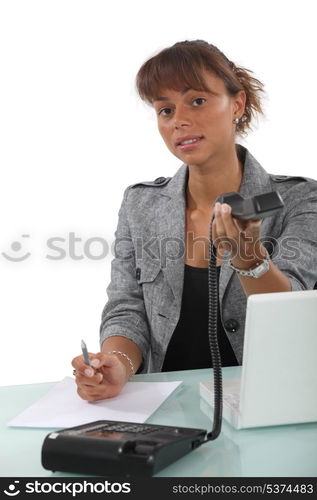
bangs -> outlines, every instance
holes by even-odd
[[[200,54],[192,54],[190,50],[185,50],[179,47],[173,47],[163,51],[145,63],[138,72],[136,81],[138,93],[142,99],[150,103],[158,97],[162,89],[171,89],[177,91],[181,91],[188,88],[203,91],[210,91],[202,75],[205,70],[210,70],[217,74],[218,72],[215,67],[210,68],[210,64],[202,58]]]

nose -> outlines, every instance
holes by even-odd
[[[179,106],[175,108],[173,118],[173,125],[176,129],[179,128],[186,126],[190,126],[191,124],[191,120],[189,114],[189,110],[186,110],[184,106]]]

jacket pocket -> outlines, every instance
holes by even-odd
[[[144,285],[142,284],[154,282],[161,269],[159,263],[157,265],[151,264],[143,264],[142,266],[136,267],[136,279],[139,285]]]
[[[147,316],[150,326],[152,326],[152,311],[153,297],[159,293],[157,289],[161,287],[160,282],[162,278],[162,273],[160,273],[161,270],[159,262],[155,263],[149,261],[147,262],[143,262],[138,266],[136,268],[136,279],[138,284],[142,289],[144,304]]]
[[[142,287],[144,302],[148,318],[148,319],[153,327],[153,320],[166,318],[167,320],[171,314],[171,309],[174,305],[174,297],[171,289],[162,270],[159,262],[156,263],[150,262],[141,264],[143,265],[136,269],[137,279],[138,284]]]

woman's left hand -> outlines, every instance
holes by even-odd
[[[258,262],[264,259],[267,254],[265,249],[262,245],[260,240],[261,226],[261,220],[239,220],[232,217],[231,212],[231,206],[225,203],[216,202],[214,210],[214,218],[212,226],[212,237],[214,246],[216,247],[218,256],[222,258],[224,254],[224,251],[228,251],[230,255],[229,257],[233,265],[238,268],[245,269],[249,269]]]

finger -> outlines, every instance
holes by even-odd
[[[247,226],[249,221],[245,220],[239,219],[232,217],[233,222],[235,225],[238,231],[239,231],[243,232]]]
[[[105,399],[112,397],[116,395],[120,392],[120,388],[114,388],[110,386],[105,386],[104,385],[97,387],[93,388],[93,387],[80,386],[77,388],[77,392],[80,397],[85,400],[90,401],[95,401]]]
[[[78,386],[77,391],[78,395],[83,399],[87,401],[93,401],[101,398],[101,394],[99,393],[98,393],[90,388],[85,386]]]
[[[246,228],[246,229],[257,230],[259,229],[262,223],[262,220],[260,219],[256,219],[258,220],[250,220]]]
[[[224,215],[222,210],[222,206],[220,203],[216,203],[215,210],[215,229],[216,227],[215,234],[218,236],[214,242],[215,245],[218,249],[221,255],[225,251],[227,250],[231,252],[233,246],[232,241],[232,236],[227,234],[227,230],[224,223]],[[224,204],[230,209],[227,209],[230,213],[225,215],[231,218],[230,211],[231,209],[229,205]]]
[[[83,357],[82,356],[78,356],[74,358],[73,358],[71,362],[71,365],[77,370],[80,365],[82,362]]]
[[[111,354],[97,353],[99,354],[94,355],[94,359],[91,361],[91,365],[92,365],[94,369],[109,368],[113,368],[111,367],[117,366],[119,361],[117,357]]]
[[[221,213],[221,205],[218,201],[215,205],[214,214],[214,222],[213,222],[215,230],[215,235],[217,240],[220,240],[225,234]]]
[[[71,363],[74,369],[75,369],[75,373],[78,374],[78,373],[83,374],[85,373],[85,370],[87,370],[87,376],[93,376],[94,374],[94,369],[90,367],[87,366],[84,362],[83,356],[82,355],[74,358]]]
[[[244,230],[244,233],[246,237],[250,237],[254,240],[255,240],[259,239],[260,235],[261,229],[262,220],[250,220],[246,226]]]
[[[89,365],[85,364],[83,356],[82,355],[74,358],[71,363],[74,369],[78,372],[84,374],[85,372],[87,376],[93,376],[95,373],[94,367]],[[92,353],[89,353],[90,360],[94,356],[96,355]]]
[[[231,206],[227,204],[222,204],[221,206],[221,210],[222,222],[226,236],[230,239],[237,239],[239,234],[236,224],[235,224],[231,214]]]
[[[88,377],[83,375],[77,374],[76,375],[76,381],[77,385],[88,386],[92,387],[100,385],[100,383],[102,383],[104,378],[102,373],[97,372],[94,376]]]

